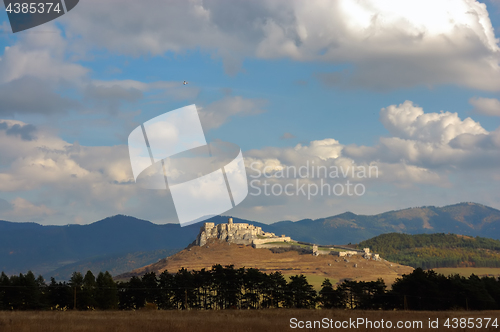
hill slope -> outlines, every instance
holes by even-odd
[[[112,254],[100,256],[95,258],[85,259],[74,263],[68,264],[48,273],[49,275],[57,280],[69,280],[74,272],[77,271],[84,273],[89,270],[95,275],[102,271],[108,271],[113,275],[117,275],[158,261],[163,258],[174,254],[182,249],[162,249],[150,251],[126,253],[122,254]]]
[[[211,240],[204,246],[192,246],[156,263],[143,267],[116,277],[116,279],[127,279],[133,276],[137,276],[154,271],[157,275],[166,270],[173,273],[182,268],[193,270],[210,269],[214,264],[227,265],[234,265],[236,269],[241,267],[256,268],[263,272],[270,273],[279,271],[286,275],[292,275],[303,274],[309,276],[318,277],[322,280],[327,277],[336,282],[346,278],[355,280],[374,281],[382,277],[388,284],[392,284],[395,279],[403,274],[410,273],[414,270],[410,267],[383,261],[367,260],[359,256],[353,256],[347,259],[330,255],[314,256],[310,254],[300,254],[296,251],[290,251],[279,253],[274,253],[268,249],[256,249],[250,246],[233,244]]]
[[[500,267],[500,241],[479,237],[472,237],[450,234],[427,234],[413,235],[394,233],[384,234],[360,243],[359,247],[370,247],[371,249],[387,259],[416,268],[419,267],[425,269],[445,267]]]

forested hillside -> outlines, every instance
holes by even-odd
[[[440,234],[424,234],[412,235],[397,233],[390,233],[381,235],[359,243],[359,248],[369,247],[373,251],[380,254],[384,258],[388,260],[411,266],[415,268],[420,267],[424,269],[443,267],[500,267],[500,241],[481,237],[471,237],[459,235],[439,233]]]

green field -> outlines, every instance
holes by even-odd
[[[327,277],[314,274],[304,274],[306,277],[309,284],[311,284],[316,291],[319,291],[323,282]],[[283,274],[284,276],[287,280],[288,281],[291,276],[295,276],[297,274]],[[333,285],[335,285],[338,281],[338,280],[330,278],[328,278]]]
[[[458,274],[465,277],[469,277],[472,273],[478,276],[492,275],[493,276],[500,276],[500,268],[495,268],[481,267],[477,268],[471,267],[464,267],[462,268],[434,268],[433,270],[438,273],[446,276],[451,275]]]

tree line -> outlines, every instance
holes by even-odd
[[[396,262],[416,268],[430,269],[444,267],[500,267],[500,241],[481,237],[468,237],[451,234],[438,233],[434,234],[423,234],[413,235],[397,233],[390,233],[380,235],[371,239],[359,243],[358,248],[370,247],[373,251],[378,253],[387,260]]]
[[[9,277],[2,272],[0,276],[0,310],[137,310],[145,307],[155,309],[172,310],[189,309],[255,309],[278,308],[326,308],[374,310],[445,310],[456,309],[479,310],[491,310],[500,309],[500,279],[492,277],[478,277],[474,275],[467,278],[456,275],[446,277],[431,270],[427,271],[418,268],[408,275],[404,275],[395,282],[389,291],[382,279],[368,282],[362,281],[345,280],[335,287],[329,279],[325,279],[319,292],[315,291],[304,275],[291,276],[288,280],[279,272],[268,274],[252,268],[242,268],[236,269],[232,266],[215,265],[210,269],[204,269],[197,271],[179,270],[175,275],[165,271],[157,276],[154,272],[147,273],[141,277],[131,277],[127,282],[115,282],[108,272],[100,272],[96,278],[90,270],[84,275],[76,271],[68,282],[57,282],[53,277],[47,284],[41,276],[36,278],[32,272]]]

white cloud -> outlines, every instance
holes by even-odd
[[[406,101],[398,106],[394,105],[382,109],[380,113],[380,118],[382,123],[391,134],[397,137],[405,139],[412,139],[424,142],[440,143],[445,144],[459,135],[466,133],[475,135],[488,133],[481,125],[470,118],[467,118],[463,121],[459,118],[457,113],[444,112],[438,113],[424,113],[423,109],[415,105],[410,101]]]
[[[381,121],[392,135],[391,137],[381,137],[378,144],[374,146],[345,145],[334,139],[326,139],[312,142],[308,145],[299,144],[292,148],[267,148],[260,150],[252,150],[246,153],[248,167],[253,164],[261,172],[276,172],[288,166],[299,167],[308,163],[328,167],[334,166],[343,168],[374,165],[378,167],[380,174],[379,178],[367,180],[379,183],[392,183],[402,187],[420,183],[441,186],[449,186],[449,175],[460,170],[468,170],[481,169],[491,176],[495,173],[500,159],[500,129],[489,133],[477,122],[469,118],[463,120],[459,118],[457,113],[444,112],[438,113],[424,113],[423,109],[415,105],[410,100],[398,105],[391,105],[381,110],[380,115]],[[349,173],[347,178],[352,178]]]
[[[15,211],[26,208],[34,216],[38,210],[41,217],[55,215],[49,211],[65,209],[54,202],[61,200],[69,200],[76,199],[70,203],[75,209],[75,213],[79,213],[76,206],[80,205],[80,211],[92,202],[97,207],[107,204],[112,209],[125,198],[130,197],[130,190],[126,190],[126,186],[120,186],[130,180],[131,175],[126,147],[81,147],[77,144],[70,144],[57,137],[49,130],[37,129],[34,133],[37,139],[25,140],[15,135],[8,135],[5,130],[0,132],[0,192],[19,194],[33,192],[56,192],[52,195],[44,194],[32,207],[25,199],[12,202],[16,219],[21,221],[23,217],[29,218],[31,214],[21,214]],[[27,125],[18,121],[4,120],[11,128],[16,125],[23,127]],[[121,198],[116,188],[121,187]]]
[[[348,146],[344,151],[347,155],[359,158],[376,158],[382,161],[393,163],[403,162],[432,170],[443,170],[471,169],[479,167],[493,169],[500,160],[498,153],[500,147],[497,143],[497,131],[491,132],[486,131],[481,125],[470,118],[460,119],[457,113],[446,112],[436,113],[424,113],[423,109],[415,105],[410,101],[406,101],[402,104],[390,106],[382,109],[380,113],[380,120],[393,137],[381,137],[378,145],[371,147]]]
[[[62,113],[70,110],[79,108],[79,102],[60,94],[62,92],[81,87],[87,79],[88,69],[67,59],[71,53],[68,48],[68,42],[63,37],[60,31],[53,24],[48,24],[54,28],[53,32],[43,33],[31,33],[21,34],[17,42],[12,46],[4,47],[0,62],[0,115],[8,115],[33,113],[46,114]]]
[[[322,160],[332,159],[339,158],[341,154],[342,149],[342,145],[338,141],[334,139],[326,139],[318,141],[312,141],[309,146],[303,146],[299,144],[293,149],[302,154],[317,157]]]
[[[61,19],[67,25],[68,36],[82,36],[81,42],[91,47],[96,45],[114,52],[136,56],[147,55],[160,55],[169,52],[183,53],[187,50],[200,48],[224,59],[226,70],[234,74],[244,57],[273,58],[289,58],[299,61],[323,61],[353,65],[349,70],[331,73],[318,73],[318,77],[327,84],[345,87],[364,87],[374,89],[386,89],[419,85],[454,84],[480,89],[498,91],[500,87],[499,49],[485,4],[472,0],[432,0],[410,1],[364,0],[354,2],[350,0],[331,1],[313,0],[305,2],[301,0],[252,1],[196,0],[168,2],[157,0],[143,1],[139,3],[130,0],[90,1],[79,4],[79,11]],[[142,14],[146,8],[156,8],[148,11],[147,18]],[[101,16],[106,12],[106,20]]]
[[[260,150],[252,150],[245,153],[245,159],[249,174],[255,175],[264,174],[270,176],[293,167],[298,171],[300,167],[309,168],[309,175],[305,181],[319,184],[325,177],[323,172],[321,176],[312,176],[312,169],[320,167],[327,170],[326,180],[331,181],[330,172],[338,173],[338,179],[343,180],[345,179],[355,183],[361,182],[368,183],[391,183],[401,187],[407,187],[417,184],[425,183],[441,186],[448,185],[448,181],[433,170],[399,160],[392,162],[379,158],[374,155],[363,156],[359,158],[354,157],[352,152],[344,145],[333,139],[326,139],[312,142],[307,146],[299,144],[292,148],[267,148]],[[361,168],[367,170],[372,167],[372,177],[359,175],[356,171]],[[291,180],[286,176],[281,182],[286,183]],[[339,181],[336,177],[333,181]]]
[[[89,223],[118,213],[130,215],[160,223],[178,221],[169,191],[145,190],[136,185],[132,175],[128,149],[126,145],[110,146],[83,146],[77,143],[69,143],[58,137],[54,131],[46,128],[36,128],[32,130],[29,124],[12,120],[1,120],[0,137],[0,182],[1,204],[0,219],[15,221],[35,221],[47,224]]]
[[[87,75],[88,69],[78,64],[71,62],[68,58],[68,42],[61,36],[61,31],[54,28],[54,33],[32,33],[22,34],[19,41],[13,46],[5,47],[0,64],[0,83],[7,83],[28,76],[42,80],[47,84],[51,85],[62,82],[74,84],[80,83]]]
[[[469,99],[469,103],[473,106],[476,113],[491,116],[500,116],[500,100],[493,98],[472,97],[474,98]]]
[[[408,101],[399,105],[391,105],[381,110],[381,119],[393,136],[383,138],[374,146],[345,145],[333,138],[319,140],[284,148],[271,147],[243,152],[250,181],[259,172],[264,172],[267,176],[279,173],[288,167],[299,168],[306,165],[338,170],[339,177],[310,176],[299,180],[299,184],[320,186],[322,178],[330,184],[350,182],[365,185],[367,193],[363,197],[317,195],[310,200],[303,196],[250,196],[233,213],[265,221],[304,217],[320,217],[329,213],[329,208],[341,213],[347,209],[362,212],[357,206],[362,206],[370,212],[388,209],[387,200],[426,205],[429,199],[451,203],[441,196],[443,192],[457,200],[474,200],[470,193],[481,183],[481,195],[488,203],[495,197],[498,165],[500,161],[500,128],[489,133],[472,119],[461,120],[455,112],[426,113],[419,107]],[[7,204],[3,196],[2,218],[18,221],[31,220],[39,215],[42,223],[55,223],[88,222],[117,213],[129,214],[162,223],[176,220],[175,211],[168,192],[140,189],[133,180],[126,146],[88,147],[69,143],[59,138],[52,132],[42,128],[29,128],[21,121],[1,120],[0,133],[0,192],[13,196]],[[351,173],[353,169],[376,167],[377,171],[370,178]],[[293,177],[270,178],[269,183],[285,185],[295,181]],[[465,193],[455,191],[463,187],[470,189]],[[374,201],[382,204],[376,208]],[[483,182],[493,187],[488,189]],[[423,194],[414,194],[421,189]]]
[[[53,30],[53,33],[32,33],[22,34],[18,41],[13,46],[5,47],[0,59],[0,115],[8,115],[32,113],[46,114],[61,113],[71,110],[101,113],[103,108],[115,115],[124,102],[132,103],[142,99],[145,93],[154,101],[193,99],[198,95],[200,89],[195,86],[183,86],[182,82],[160,81],[147,83],[135,80],[94,80],[89,77],[90,69],[76,63],[86,56],[79,41],[76,42],[69,38],[70,32],[64,31],[66,38],[62,36],[63,32],[53,24],[49,23]],[[62,96],[61,92],[65,93],[75,99]],[[80,96],[83,102],[79,101]]]

